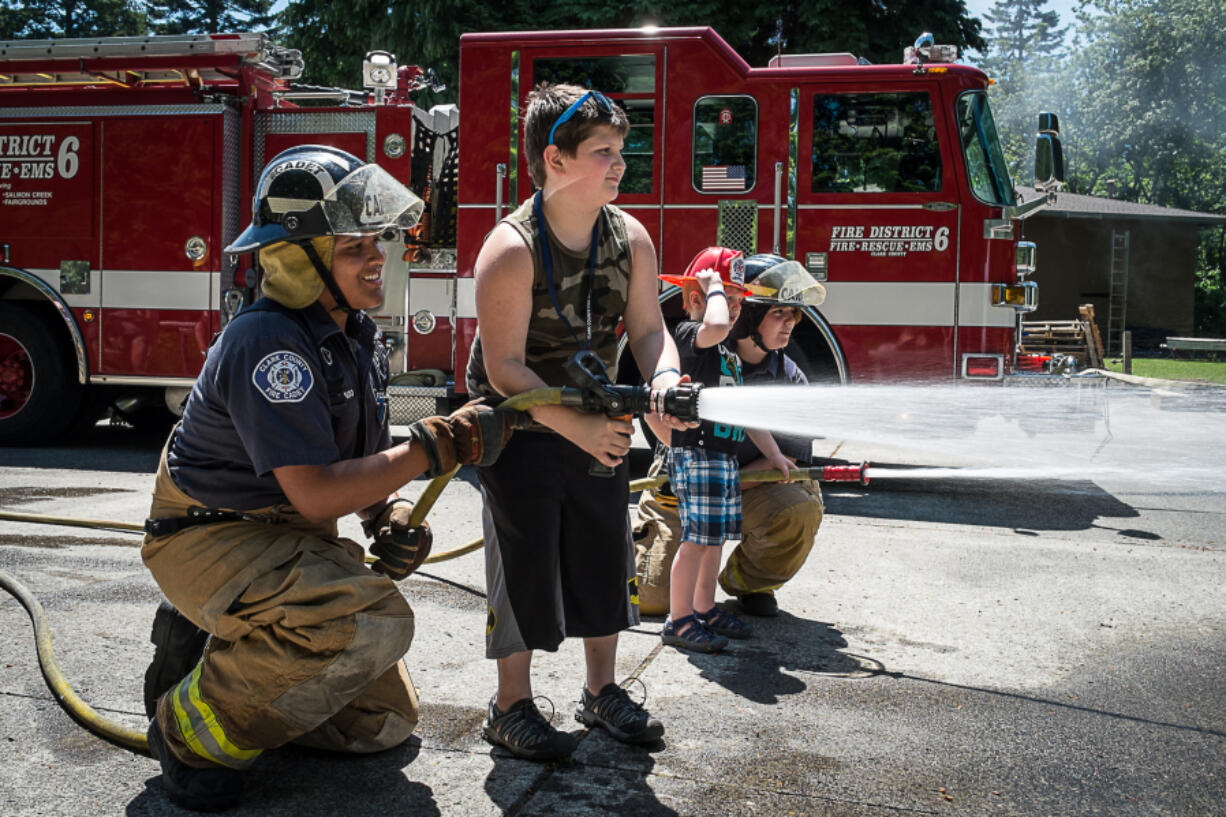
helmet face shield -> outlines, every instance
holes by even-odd
[[[798,262],[789,260],[771,267],[754,278],[747,286],[754,293],[745,300],[748,302],[773,305],[787,305],[799,307],[816,307],[824,302],[826,295],[825,288]]]
[[[248,252],[281,241],[302,241],[322,236],[380,234],[387,240],[400,239],[400,234],[417,223],[424,209],[424,202],[378,165],[365,163],[351,154],[328,146],[304,145],[283,151],[266,166],[257,185],[251,223],[225,251],[232,253]]]
[[[323,214],[333,235],[341,234],[350,235],[384,233],[400,232],[416,225],[424,209],[423,201],[381,167],[371,164],[359,168],[345,177],[322,198]]]

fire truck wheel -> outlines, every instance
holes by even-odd
[[[14,303],[0,303],[0,445],[35,445],[60,439],[77,410],[81,389],[67,345],[58,342],[52,325],[28,308]]]

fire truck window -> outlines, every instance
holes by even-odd
[[[620,186],[621,194],[651,194],[654,188],[653,179],[655,135],[654,126],[656,57],[652,54],[613,57],[565,58],[538,58],[533,62],[533,85],[542,82],[568,83],[599,90],[611,98],[625,111],[630,122],[630,131],[625,140],[623,154],[627,167]]]
[[[567,58],[539,58],[534,61],[533,85],[543,82],[558,83],[569,83],[598,90],[610,96],[625,94],[655,94],[655,54],[645,54],[613,57]]]
[[[814,125],[812,167],[812,193],[866,193],[939,192],[941,188],[941,162],[929,95],[925,93],[820,94],[814,97]]]
[[[694,188],[703,193],[721,194],[745,192],[753,188],[756,176],[756,154],[758,127],[758,107],[755,99],[748,96],[713,96],[700,98],[695,104],[694,116],[692,176]]]
[[[963,154],[972,191],[976,198],[990,204],[1011,206],[1016,203],[1013,193],[1013,188],[986,95],[982,93],[973,93],[960,96],[957,102],[957,119]]]
[[[651,193],[653,188],[652,181],[654,146],[654,99],[623,99],[617,101],[626,112],[630,122],[630,131],[624,142],[622,154],[626,164],[626,170],[619,189],[622,194]]]

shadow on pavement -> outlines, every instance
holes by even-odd
[[[1081,530],[1092,528],[1102,518],[1131,519],[1141,516],[1136,510],[1088,480],[960,479],[947,477],[928,479],[878,477],[890,466],[873,464],[874,477],[868,486],[826,483],[823,488],[827,514],[870,518],[986,526],[1026,531]],[[1144,539],[1163,538],[1156,532],[1129,530],[1126,535]]]
[[[702,677],[724,687],[734,694],[760,704],[777,704],[782,697],[803,692],[807,687],[807,681],[786,673],[792,671],[852,678],[869,677],[880,671],[878,662],[841,652],[848,645],[841,632],[831,623],[806,619],[781,611],[778,617],[771,619],[752,619],[754,634],[750,639],[732,642],[722,654],[709,655],[686,653],[688,660],[698,668]]]
[[[394,812],[424,817],[436,817],[441,813],[429,786],[409,779],[411,767],[421,750],[421,741],[415,735],[399,747],[372,754],[349,754],[289,746],[264,754],[247,775],[244,795],[240,809],[253,813],[341,814],[354,817],[383,817]],[[128,817],[165,812],[170,804],[160,776],[146,780],[146,788],[127,806]]]
[[[651,752],[664,748],[664,740],[654,745],[634,747],[621,744],[598,729],[583,735],[578,749],[570,761],[543,765],[514,758],[500,749],[491,750],[494,767],[486,777],[485,790],[490,799],[506,814],[518,814],[530,800],[541,813],[568,813],[591,814],[610,813],[610,803],[618,803],[615,813],[648,817],[677,817],[677,812],[660,801],[647,782],[655,765]],[[534,767],[540,770],[526,787],[523,782]]]
[[[59,446],[21,447],[0,447],[0,467],[15,467],[111,471],[154,474],[156,470],[159,457],[168,435],[167,429],[140,429],[124,425],[100,423],[81,439]]]

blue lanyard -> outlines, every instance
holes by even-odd
[[[539,242],[547,289],[554,307],[560,319],[567,327],[575,341],[584,351],[591,350],[592,334],[592,295],[595,277],[595,265],[600,234],[600,220],[599,215],[593,227],[589,259],[588,289],[586,299],[586,343],[581,342],[562,310],[555,287],[551,257],[542,208],[542,195],[539,191],[534,197],[534,213],[538,230]]]

